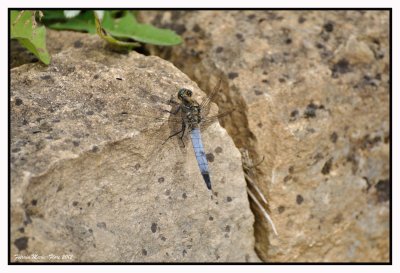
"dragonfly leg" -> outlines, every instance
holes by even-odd
[[[180,137],[181,142],[182,142],[184,148],[185,148],[185,144],[183,140],[184,135],[186,127],[184,123],[182,123],[182,133]]]
[[[185,125],[183,121],[182,125],[182,129],[179,131],[175,133],[174,133],[167,138],[162,144],[163,145],[171,138],[183,132],[184,134],[185,129]],[[180,138],[182,141],[183,133],[182,136]]]
[[[181,108],[179,106],[176,110],[176,111],[163,110],[163,112],[165,112],[169,113],[173,115],[175,115],[179,112]]]

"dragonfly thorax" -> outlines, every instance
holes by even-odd
[[[192,103],[194,104],[188,105],[182,104],[181,107],[184,120],[187,125],[192,128],[196,127],[201,121],[200,108],[200,106],[196,103]]]

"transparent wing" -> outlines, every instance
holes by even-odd
[[[222,81],[220,78],[217,84],[214,88],[212,92],[204,99],[200,105],[201,111],[204,113],[205,117],[208,113],[210,109],[211,103],[212,100],[219,91],[220,90],[221,82]]]
[[[233,112],[235,111],[235,109],[231,109],[229,110],[224,112],[216,115],[211,116],[204,118],[200,124],[200,128],[203,130],[204,130],[208,127],[215,122],[219,120],[219,118],[229,115]]]

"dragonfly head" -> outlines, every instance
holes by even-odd
[[[179,90],[178,95],[178,99],[182,101],[188,101],[191,99],[189,99],[192,95],[192,91],[188,89],[183,88]]]

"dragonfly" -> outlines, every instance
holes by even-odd
[[[169,140],[174,137],[178,137],[185,148],[184,138],[189,134],[190,134],[191,141],[200,172],[207,187],[210,191],[212,189],[212,185],[208,163],[201,135],[201,131],[220,118],[229,114],[235,110],[235,108],[217,115],[207,116],[211,106],[211,102],[220,89],[221,83],[220,79],[218,83],[210,94],[200,103],[199,103],[194,99],[192,90],[185,88],[180,88],[177,94],[178,102],[171,98],[168,103],[174,106],[171,111],[169,110],[163,110],[163,112],[168,112],[170,115],[167,120],[180,125],[177,129],[164,140],[163,145]]]

